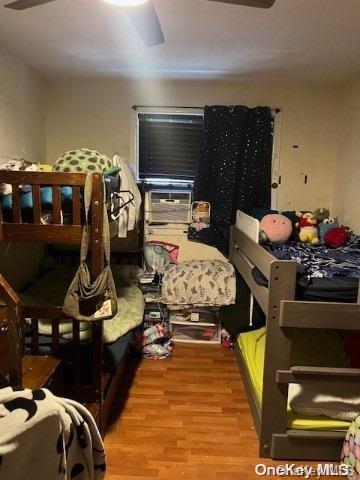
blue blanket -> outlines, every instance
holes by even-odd
[[[264,246],[272,255],[281,260],[295,260],[298,264],[298,272],[313,277],[321,277],[330,278],[337,276],[360,278],[360,236],[355,235],[351,235],[349,242],[345,247],[333,248],[329,248],[324,245],[312,245],[291,241],[284,244],[268,244]]]
[[[20,200],[21,208],[33,208],[33,201],[32,190],[30,186],[24,186],[20,188]],[[51,207],[53,202],[52,197],[52,187],[40,187],[41,203],[42,207]],[[4,210],[10,210],[12,207],[12,194],[6,195],[0,195],[0,207]],[[72,188],[68,186],[62,186],[61,189],[61,202],[71,201],[72,197]]]

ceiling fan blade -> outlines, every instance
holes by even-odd
[[[49,3],[54,1],[56,0],[19,0],[12,2],[5,5],[3,6],[6,8],[17,10],[23,10],[38,6]]]
[[[276,0],[210,0],[208,1],[213,1],[231,4],[238,5],[253,7],[262,8],[268,8],[272,7]]]
[[[149,0],[145,4],[133,7],[127,9],[127,14],[146,46],[155,46],[164,43],[164,37],[158,17],[153,3]]]

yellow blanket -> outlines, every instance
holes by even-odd
[[[243,355],[253,388],[259,405],[262,403],[262,395],[264,366],[266,331],[266,327],[261,329],[240,334],[238,338],[238,343]],[[347,430],[349,423],[344,421],[334,420],[324,416],[302,416],[295,414],[289,407],[288,414],[288,427],[292,429],[319,430]],[[305,334],[302,341],[298,345],[298,351],[293,353],[296,360],[294,364],[305,365],[309,362],[309,355],[313,359],[317,352],[313,347],[311,340],[314,342],[314,336],[312,339]],[[324,365],[330,364],[326,362],[334,358],[334,348],[339,351],[341,364],[343,360],[341,356],[340,345],[334,345],[336,338],[331,335],[329,336],[322,336],[323,343],[330,342],[332,349],[327,349],[325,344],[321,351],[328,352],[328,358],[321,359]],[[310,363],[314,362],[310,358]],[[308,359],[307,363],[304,358]]]

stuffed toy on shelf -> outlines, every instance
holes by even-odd
[[[299,221],[294,225],[299,228],[299,238],[301,242],[306,243],[310,243],[313,245],[319,244],[318,230],[317,225],[317,221],[315,215],[311,212],[307,212],[303,213],[299,212],[296,212],[297,217],[299,217]]]

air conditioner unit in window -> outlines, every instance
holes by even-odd
[[[191,222],[191,191],[167,190],[149,190],[145,196],[145,221],[148,223],[181,224],[187,224]]]

